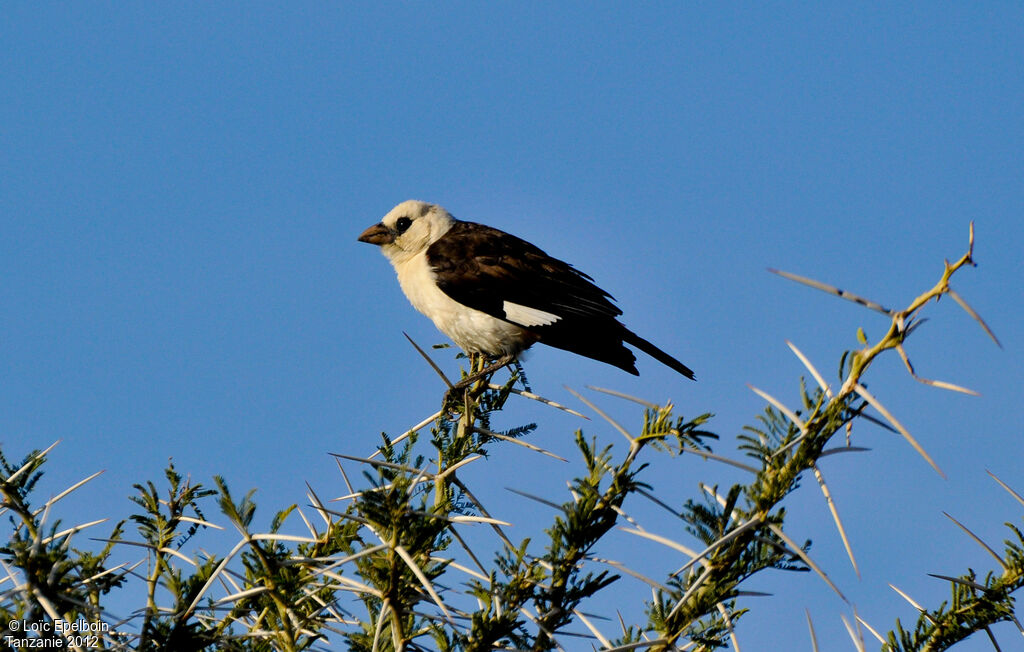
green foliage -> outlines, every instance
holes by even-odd
[[[28,621],[81,620],[103,625],[96,647],[109,650],[226,651],[314,650],[339,644],[356,651],[429,650],[558,649],[584,625],[602,649],[707,650],[727,647],[745,613],[743,583],[765,570],[815,572],[832,585],[810,558],[810,541],[797,544],[787,535],[785,502],[810,471],[824,484],[816,465],[821,456],[849,445],[850,432],[872,399],[863,386],[863,375],[877,355],[900,346],[920,321],[917,311],[949,290],[948,277],[971,259],[969,255],[947,268],[940,283],[893,317],[893,328],[873,345],[859,329],[860,350],[844,353],[839,365],[841,388],[837,392],[800,381],[797,411],[762,393],[770,405],[738,438],[745,463],[712,452],[709,413],[686,419],[671,405],[645,405],[635,434],[611,422],[626,438],[626,445],[607,445],[579,430],[574,434],[580,467],[564,501],[528,496],[554,511],[549,524],[534,537],[512,541],[498,515],[491,515],[459,473],[466,466],[499,448],[518,444],[546,454],[524,440],[538,427],[533,422],[496,431],[493,423],[523,380],[520,368],[502,385],[492,385],[483,359],[473,356],[461,382],[446,393],[428,438],[419,432],[387,436],[371,458],[338,457],[363,466],[362,485],[346,487],[344,504],[327,506],[311,488],[304,508],[294,504],[270,516],[268,528],[261,527],[254,489],[237,498],[223,478],[215,477],[213,489],[191,481],[168,464],[163,482],[138,484],[130,500],[136,511],[89,551],[71,545],[74,535],[97,522],[63,528],[55,512],[64,492],[36,507],[32,502],[47,454],[36,450],[14,465],[0,453],[0,492],[11,529],[0,551],[11,581],[0,594],[0,617]],[[904,651],[941,650],[1000,621],[1015,621],[1014,594],[1024,586],[1024,536],[1017,525],[1007,524],[1012,534],[999,556],[999,571],[950,578],[951,601],[922,614],[909,631],[898,620],[883,649]],[[650,467],[693,455],[743,468],[750,477],[723,490],[708,486],[701,497],[665,495],[644,482]],[[618,527],[673,549],[691,560],[656,580],[643,576],[624,563],[599,558],[596,548]],[[597,597],[615,591],[626,575],[651,587],[644,623],[622,623],[619,638],[603,635],[586,614]],[[665,507],[667,524],[688,532],[698,550],[643,529],[627,516],[626,507],[636,499]],[[146,603],[118,623],[103,608],[110,593],[142,584]],[[220,556],[202,551],[216,519],[230,524],[239,541]],[[468,522],[493,533],[494,548],[482,555],[465,535]],[[143,555],[139,562],[115,563],[114,553]],[[133,523],[135,539],[126,538],[127,522]]]
[[[1000,557],[1001,573],[989,572],[980,583],[973,569],[956,578],[950,578],[951,600],[930,611],[921,614],[911,632],[906,631],[898,619],[894,630],[888,634],[887,645],[895,652],[946,649],[980,631],[986,631],[991,636],[988,626],[997,622],[1010,621],[1020,625],[1015,616],[1013,594],[1024,587],[1024,533],[1012,523],[1006,523],[1013,536],[1005,541],[1005,550]]]
[[[7,587],[0,602],[0,618],[5,622],[13,621],[38,622],[62,613],[68,620],[100,622],[99,606],[104,596],[123,583],[124,576],[112,573],[108,564],[114,544],[108,543],[97,552],[79,550],[71,545],[72,536],[90,524],[61,529],[60,519],[51,519],[52,507],[59,498],[52,499],[39,508],[34,508],[30,501],[32,493],[41,477],[46,451],[33,451],[15,466],[0,451],[0,494],[3,498],[3,511],[7,512],[11,530],[7,543],[0,547],[0,555],[7,567],[18,571],[19,591]],[[110,536],[110,542],[119,540],[123,532],[123,523],[117,523]],[[56,633],[43,631],[40,638],[57,639]]]

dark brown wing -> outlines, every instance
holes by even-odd
[[[609,295],[592,283],[592,279],[564,262],[549,256],[537,247],[519,238],[490,227],[470,222],[456,222],[444,237],[429,247],[427,255],[442,290],[461,303],[504,320],[503,302],[508,301],[561,316],[572,314],[588,317],[613,318],[621,314]]]
[[[637,375],[634,354],[623,345],[624,341],[640,348],[688,377],[693,373],[680,363],[630,331],[617,320],[622,311],[612,303],[612,297],[593,283],[590,277],[523,240],[493,228],[470,222],[457,221],[444,236],[428,248],[427,256],[441,290],[459,303],[521,326],[535,334],[543,343],[610,364]],[[551,317],[524,318],[523,311],[519,307],[543,313]]]

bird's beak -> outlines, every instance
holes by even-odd
[[[378,223],[366,229],[359,237],[358,241],[364,242],[377,245],[383,245],[393,243],[395,239],[395,233],[382,223]]]

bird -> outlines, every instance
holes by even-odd
[[[595,284],[593,278],[520,238],[483,224],[456,219],[440,205],[409,199],[398,204],[357,238],[361,242],[377,245],[395,269],[401,289],[412,305],[465,352],[499,359],[487,369],[493,370],[517,360],[522,352],[537,342],[609,364],[637,376],[636,357],[626,344],[635,347],[689,379],[695,379],[692,369],[627,328],[617,318],[623,313],[613,302],[613,297]]]

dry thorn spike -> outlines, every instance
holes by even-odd
[[[916,374],[913,366],[909,359],[902,344],[895,347],[911,376],[916,380],[924,384],[942,389],[963,393],[974,396],[981,396],[976,391],[950,383],[928,379],[921,377]]]
[[[51,497],[48,502],[55,503],[82,486],[105,472],[105,470],[101,470],[96,472],[75,484],[69,487],[55,496]]]
[[[937,621],[917,602],[904,592],[889,582],[889,586],[930,621],[934,625],[938,625]]]
[[[105,522],[110,519],[104,518],[103,519],[95,520],[91,522],[85,523],[63,530],[43,539],[43,545],[49,545],[52,541],[60,539],[66,536],[72,535],[86,528]],[[66,541],[61,545],[67,545]]]
[[[453,525],[449,525],[448,529],[476,565],[480,572],[484,574],[488,572],[482,564],[476,554],[472,550],[461,536]]]
[[[621,531],[639,536],[654,541],[683,553],[696,561],[699,557],[699,553],[669,538],[654,534],[645,530],[633,529],[618,527]]]
[[[706,493],[710,495],[724,508],[726,505],[726,499],[716,492],[714,488],[710,487],[703,482],[699,482],[699,487]],[[729,516],[732,521],[740,521],[741,516],[738,510],[734,508],[731,512]]]
[[[610,505],[611,509],[614,511],[627,522],[635,528],[641,530],[643,529],[639,523],[620,507],[614,505]]]
[[[984,626],[984,630],[986,633],[996,652],[1001,652],[1001,649],[996,640],[993,633],[988,626]]]
[[[315,568],[311,571],[313,575],[325,574],[333,569],[344,565],[365,556],[370,555],[388,548],[387,544],[378,544],[364,549],[356,553],[334,561],[330,565]]]
[[[453,477],[452,481],[475,506],[484,517],[491,517],[487,510],[463,482],[457,477]],[[501,528],[496,525],[491,525],[492,529],[494,530],[508,550],[515,551],[517,548],[505,534]]]
[[[857,621],[867,629],[878,641],[884,645],[886,643],[885,639],[881,637],[879,633],[872,627],[861,617],[855,613],[855,617]]]
[[[364,463],[376,467],[380,467],[403,471],[409,473],[416,473],[417,475],[425,473],[427,477],[433,479],[434,475],[413,467],[376,460],[368,458],[364,458],[335,453],[327,453],[334,457]]]
[[[696,449],[684,448],[680,449],[685,454],[686,453],[697,455],[705,459],[710,459],[721,462],[752,473],[759,474],[760,470],[744,463],[733,460],[729,458],[705,451]]]
[[[767,393],[752,385],[747,384],[748,388],[775,407],[787,417],[800,431],[802,436],[807,434],[806,424],[791,410],[780,401]]]
[[[29,468],[30,468],[32,463],[37,460],[44,457],[58,445],[62,441],[58,439],[45,449],[36,455],[24,465],[6,479],[6,483],[11,483],[20,475]]]
[[[250,537],[252,540],[285,541],[300,543],[316,543],[319,541],[315,538],[296,535],[291,535],[280,533],[258,533],[260,534],[255,534]]]
[[[438,411],[432,415],[406,431],[401,435],[390,441],[392,446],[403,441],[413,434],[433,422],[442,415],[443,411]],[[368,457],[371,459],[382,453],[379,447],[375,452]]]
[[[47,502],[41,510],[37,510],[36,515],[42,510],[42,517],[41,517],[33,539],[33,550],[38,551],[41,545],[41,541],[44,528],[43,527],[48,521],[52,503]]]
[[[929,573],[928,575],[935,578],[966,586],[984,592],[989,591],[988,587],[982,585],[972,581],[938,574]]]
[[[600,631],[579,611],[573,608],[573,612],[598,640],[605,648],[609,648],[613,646],[610,641],[602,635]]]
[[[378,652],[380,642],[380,638],[383,632],[384,624],[384,620],[391,608],[390,602],[389,598],[385,597],[381,605],[376,624],[372,643],[371,652]],[[396,649],[400,649],[399,645]]]
[[[607,421],[609,423],[628,440],[631,446],[636,446],[636,441],[627,430],[590,401],[574,390],[566,385],[565,389]]]
[[[318,538],[320,537],[319,533],[316,531],[315,527],[308,519],[305,515],[301,508],[297,508],[298,513],[301,519],[313,537]]]
[[[862,411],[860,411],[855,415],[858,417],[882,428],[894,434],[898,434],[900,432],[884,421]],[[850,445],[848,440],[845,447],[850,448],[857,448]],[[852,421],[847,423],[848,428],[852,423]],[[871,449],[864,448],[860,450],[869,450]]]
[[[513,524],[509,522],[487,517],[460,515],[449,516],[428,511],[418,510],[406,510],[405,513],[448,522],[454,524],[479,524],[477,523],[501,525],[512,528]]]
[[[789,347],[808,370],[829,399],[833,398],[833,392],[820,373],[811,363],[809,359],[790,341],[786,339],[786,343]]]
[[[679,611],[689,598],[691,598],[710,576],[711,572],[705,572],[698,576],[697,580],[690,586],[671,611],[666,619],[669,620]]]
[[[844,614],[840,614],[843,623],[858,652],[865,652],[864,644],[860,637],[848,620]]]
[[[991,547],[964,525],[945,511],[943,511],[943,514],[957,525],[977,543],[981,546],[994,558],[995,558],[1005,572],[1010,570],[1007,564]]]
[[[813,624],[809,610],[805,609],[805,613],[808,625],[810,635],[811,639],[812,647],[813,652],[819,652],[819,649]]]
[[[413,557],[401,545],[397,545],[392,548],[402,559],[417,578],[444,615],[449,624],[454,628],[456,626],[451,614],[437,593],[430,581],[416,563]]]
[[[188,522],[215,529],[223,531],[224,527],[215,524],[204,520],[192,517],[182,515],[178,517],[178,520]]]
[[[671,590],[666,586],[629,568],[620,562],[602,558],[592,557],[588,557],[589,560],[596,563],[600,563],[608,565],[618,570],[626,573],[638,579],[651,587],[667,593]]]
[[[871,448],[852,446],[843,446],[838,448],[826,449],[819,454],[819,459],[826,456],[844,453],[859,452],[868,452],[872,450]]]
[[[1005,483],[994,474],[990,471],[985,471],[999,484],[1007,491],[1017,500],[1024,506],[1024,498]]]
[[[655,504],[663,508],[674,516],[679,517],[679,512],[656,497],[652,494],[642,489],[638,488],[636,493],[646,498]]]
[[[403,331],[403,334],[407,339],[428,363],[431,367],[441,378],[445,383],[449,389],[453,389],[453,385],[438,366],[429,356],[407,333]]]
[[[248,541],[242,538],[231,550],[217,566],[207,581],[196,595],[193,601],[181,616],[184,619],[194,612],[205,594],[209,589],[217,578],[225,569],[232,558],[243,548],[248,545]]]
[[[740,647],[734,629],[733,624],[728,611],[720,601],[716,606],[723,619],[724,622],[729,633],[729,637],[735,652],[740,652]]]
[[[527,607],[523,606],[518,610],[522,614],[542,631],[551,641],[557,648],[563,652],[565,652],[564,648],[558,643],[553,634],[538,621],[538,617],[533,616],[530,612]]]
[[[462,467],[479,460],[484,459],[483,455],[472,455],[446,468],[435,476],[435,480],[442,480],[451,475],[454,477],[454,472]]]
[[[695,564],[699,562],[703,563],[704,559],[713,552],[745,532],[762,524],[761,518],[755,516],[744,523],[737,526],[711,544],[688,562],[671,574],[672,577],[677,577]]]
[[[835,593],[846,603],[850,604],[848,600],[839,589],[817,564],[787,535],[777,526],[771,523],[766,523],[767,527],[773,531],[791,550],[795,554],[818,574]]]
[[[269,588],[265,586],[259,586],[251,589],[241,591],[227,596],[215,601],[213,605],[218,605],[230,602],[234,602],[243,598],[253,596],[269,591]]]
[[[856,575],[860,579],[861,577],[857,563],[848,537],[839,515],[837,508],[823,476],[817,465],[812,465],[813,471],[821,489],[846,551]]]
[[[886,308],[875,302],[858,296],[834,286],[825,284],[806,277],[772,268],[768,268],[767,271],[781,276],[788,279],[831,294],[863,306],[889,316],[896,316],[896,312]]]
[[[1018,629],[1020,633],[1024,636],[1024,627],[1014,614],[1011,614],[1010,617]]]
[[[770,460],[783,454],[792,448],[800,444],[805,438],[807,433],[803,432],[786,445],[773,452],[769,457]]]
[[[544,397],[531,392],[514,388],[509,388],[510,392],[528,399],[533,400],[589,421],[589,417],[579,412]],[[506,389],[503,386],[492,383],[487,384],[487,389],[498,390]]]
[[[349,513],[341,512],[327,508],[323,508],[323,511],[327,514],[335,516],[339,518],[353,521],[361,524],[371,529],[372,523],[368,520],[362,518]],[[309,507],[314,507],[313,505],[309,505]]]
[[[943,479],[948,478],[945,474],[937,465],[927,453],[900,422],[895,419],[883,405],[860,384],[855,384],[854,389],[860,395],[887,419],[925,460],[930,464]]]
[[[618,391],[590,385],[586,385],[586,388],[613,396],[634,402],[652,410],[660,410],[662,406],[638,397]]]
[[[505,487],[506,490],[513,493],[560,511],[564,511],[562,506],[555,503],[529,493],[508,487]]]
[[[82,584],[88,584],[93,582],[97,579],[106,575],[116,572],[124,567],[128,566],[128,561],[113,567],[105,570],[83,580],[82,579]],[[4,579],[5,580],[0,580],[0,584],[8,580]],[[145,560],[140,560],[139,565]]]
[[[668,649],[674,652],[685,652],[694,647],[694,643],[689,643],[681,647],[676,646],[671,644],[667,638],[650,639],[645,633],[641,632],[644,640],[627,644],[613,648],[600,651],[603,652],[629,652],[661,645],[669,645]]]
[[[481,434],[524,447],[531,450],[564,462],[569,460],[523,440],[497,433],[477,426],[473,426],[473,430]]]
[[[29,588],[31,593],[54,622],[61,620],[60,616],[50,601],[35,588]],[[80,652],[84,652],[80,646],[76,645],[74,640],[62,631],[61,636],[69,647]]]
[[[960,295],[950,288],[947,287],[947,292],[970,316],[976,320],[986,333],[996,344],[1001,350],[1003,347],[1000,341],[988,325],[980,316]]]

